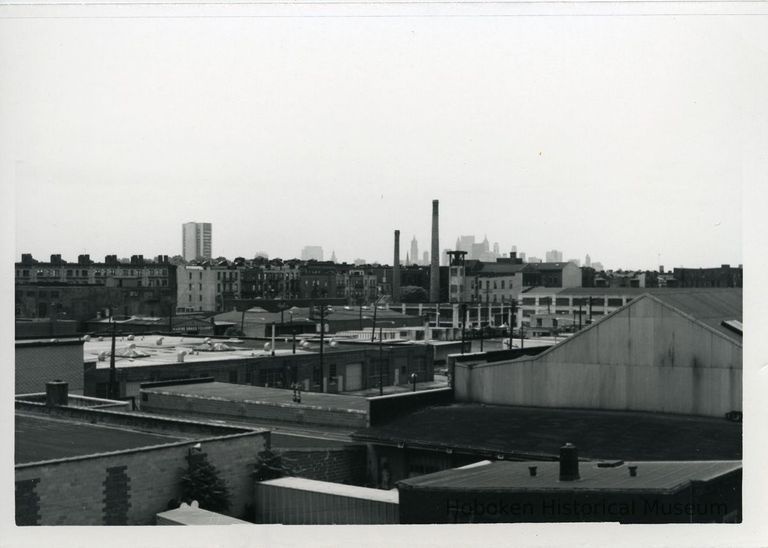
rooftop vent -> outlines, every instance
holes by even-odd
[[[578,452],[576,447],[572,443],[567,443],[560,448],[560,457],[559,461],[560,465],[560,470],[559,477],[560,481],[574,481],[580,479],[579,471]]]
[[[56,380],[46,383],[46,406],[50,407],[57,406],[66,406],[68,403],[68,383],[60,380]]]

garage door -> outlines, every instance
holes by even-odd
[[[360,362],[355,364],[348,364],[346,368],[346,373],[344,390],[348,391],[361,390],[362,388],[362,365]]]

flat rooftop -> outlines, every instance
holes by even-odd
[[[194,363],[240,359],[267,358],[272,356],[272,352],[263,348],[267,340],[181,336],[172,336],[137,334],[130,341],[127,335],[117,335],[115,349],[116,357],[115,361],[116,367],[138,367],[177,364],[177,352],[186,351],[183,363]],[[98,368],[109,368],[111,348],[111,337],[105,336],[93,337],[84,343],[84,362],[96,362]],[[300,348],[301,337],[297,335],[295,354],[300,355],[317,355],[319,351],[319,336],[307,336],[308,347]],[[346,352],[360,350],[361,347],[378,348],[378,344],[338,345],[332,347],[329,343],[334,335],[327,335],[324,353]],[[293,345],[290,337],[281,336],[276,337],[275,356],[293,355]],[[98,360],[100,353],[106,357],[102,362]]]
[[[293,391],[289,389],[282,389],[216,382],[204,382],[206,383],[183,384],[142,388],[147,392],[157,392],[184,395],[193,397],[210,398],[231,401],[238,401],[295,407],[312,408],[330,410],[348,410],[364,412],[368,412],[369,402],[363,397],[301,391],[301,403],[293,402]]]
[[[470,468],[447,470],[400,481],[399,485],[418,488],[494,491],[597,491],[612,490],[630,492],[646,492],[669,493],[685,487],[692,481],[708,481],[740,469],[743,465],[738,461],[653,461],[629,462],[613,467],[598,467],[596,463],[580,463],[579,469],[580,479],[575,481],[559,481],[559,462],[510,462],[498,461]],[[637,476],[631,477],[628,469],[630,465],[637,466]],[[537,466],[537,476],[531,476],[527,468],[532,465]]]
[[[15,464],[21,464],[139,448],[166,444],[185,440],[184,438],[141,432],[124,428],[76,422],[70,419],[59,419],[48,417],[26,415],[18,413],[15,416]]]
[[[438,449],[448,449],[501,454],[520,460],[558,457],[560,446],[569,441],[578,447],[580,457],[597,459],[652,460],[740,460],[742,456],[742,425],[724,419],[655,413],[525,407],[459,403],[450,405],[430,407],[400,416],[385,424],[364,429],[354,433],[351,438],[361,441],[393,445],[403,444]]]

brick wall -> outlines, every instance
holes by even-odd
[[[155,515],[168,509],[169,501],[181,497],[180,478],[187,466],[187,457],[195,441],[191,441],[154,448],[131,450],[91,457],[70,458],[39,465],[16,465],[16,517],[18,525],[102,525],[107,524],[154,525]],[[202,440],[202,451],[228,485],[231,501],[230,516],[241,517],[246,514],[246,506],[253,503],[253,469],[258,453],[268,446],[268,432],[255,432],[218,439]]]
[[[19,394],[40,392],[45,389],[46,382],[58,379],[69,383],[69,389],[71,393],[82,394],[84,389],[83,346],[82,342],[73,344],[28,345],[24,344],[17,344],[15,350],[15,393]]]
[[[298,477],[323,481],[361,486],[366,485],[366,446],[350,446],[341,448],[317,449],[293,449],[280,451],[284,463],[291,471],[291,475]]]

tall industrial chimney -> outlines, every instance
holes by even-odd
[[[440,299],[440,278],[439,261],[440,257],[439,240],[439,200],[433,200],[432,205],[432,226],[431,253],[430,257],[431,261],[430,276],[430,302],[438,303]]]
[[[399,247],[400,231],[395,229],[394,234],[394,254],[393,267],[392,290],[392,301],[396,304],[400,302],[400,263],[399,258],[400,249]]]

